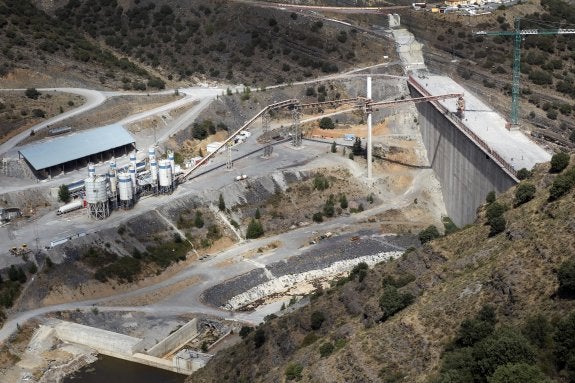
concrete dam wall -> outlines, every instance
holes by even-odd
[[[490,155],[459,128],[452,119],[457,118],[431,102],[424,102],[415,104],[420,116],[418,120],[424,144],[427,150],[429,162],[441,184],[443,197],[447,212],[454,223],[460,227],[473,222],[476,217],[476,209],[485,202],[486,195],[491,191],[502,192],[516,184],[516,180]],[[410,92],[413,97],[420,97],[425,95],[410,85]]]

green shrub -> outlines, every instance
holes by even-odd
[[[394,276],[390,275],[384,275],[382,279],[382,286],[392,286],[396,288],[400,288],[416,280],[416,278],[413,274],[407,273],[402,273],[394,277]]]
[[[458,228],[455,224],[451,219],[452,218],[445,216],[447,217],[442,217],[442,221],[444,226],[445,234],[446,235],[456,232],[458,229]]]
[[[322,357],[326,357],[332,354],[334,350],[334,346],[332,343],[328,342],[326,342],[321,345],[319,349],[320,355]]]
[[[317,223],[323,222],[323,216],[322,212],[318,212],[313,214],[312,219],[315,222],[319,222]]]
[[[533,199],[535,195],[536,189],[535,185],[528,183],[522,183],[516,188],[514,202],[514,206],[517,207]]]
[[[483,339],[492,334],[495,328],[494,324],[487,321],[476,319],[467,319],[462,322],[458,335],[456,342],[457,345],[463,347],[471,346]]]
[[[502,216],[499,216],[495,217],[489,222],[490,226],[490,231],[489,236],[494,236],[504,231],[506,227],[506,221],[504,217]]]
[[[536,360],[536,352],[527,339],[513,329],[504,328],[498,330],[492,335],[476,344],[473,348],[473,356],[475,360],[474,367],[474,374],[477,376],[489,377],[496,371],[498,367],[511,363],[522,363],[533,364]]]
[[[315,175],[313,183],[314,189],[321,191],[328,189],[330,185],[328,179],[322,174],[317,174]]]
[[[204,225],[204,221],[202,215],[203,214],[199,211],[196,211],[195,215],[194,222],[195,227],[200,228],[202,228]]]
[[[310,317],[310,325],[313,330],[319,330],[326,319],[324,313],[320,311],[313,311]]]
[[[548,349],[551,342],[552,327],[548,320],[545,316],[539,314],[534,316],[527,318],[526,322],[522,330],[523,335],[533,344],[538,347],[545,350]]]
[[[567,153],[561,152],[553,155],[551,159],[549,172],[552,173],[558,173],[565,169],[569,164],[570,158],[570,157]]]
[[[496,195],[495,191],[491,191],[487,194],[486,198],[486,202],[489,204],[490,204],[496,201]]]
[[[494,218],[502,216],[505,211],[505,207],[497,202],[494,202],[489,205],[488,206],[486,210],[486,216],[489,224]]]
[[[575,260],[571,259],[564,262],[560,265],[557,275],[558,280],[559,284],[558,292],[561,297],[567,298],[571,298],[575,297]]]
[[[251,219],[251,220],[246,231],[246,238],[251,239],[257,238],[261,237],[264,233],[264,230],[262,225],[260,221],[255,219]]]
[[[359,263],[353,267],[348,277],[349,280],[353,280],[357,276],[359,282],[364,281],[363,280],[367,274],[368,267],[367,263],[363,262]]]
[[[301,347],[305,347],[310,345],[312,344],[319,339],[319,336],[315,333],[311,332],[306,335],[302,341]]]
[[[40,109],[33,109],[32,111],[32,115],[37,118],[45,118],[46,116],[46,112],[44,110]]]
[[[27,88],[25,92],[25,96],[28,98],[36,100],[42,94],[35,88]]]
[[[264,329],[260,327],[255,331],[254,335],[254,339],[253,337],[255,347],[258,348],[260,347],[265,343],[266,339],[265,333]]]
[[[497,368],[492,376],[488,378],[488,383],[552,383],[553,381],[547,377],[545,375],[538,366],[530,365],[526,363],[516,363],[514,364],[508,363]]]
[[[348,207],[348,201],[345,194],[341,194],[339,199],[340,207],[343,209],[347,209]]]
[[[549,201],[553,201],[558,199],[569,192],[575,184],[575,169],[573,167],[561,174],[556,177],[550,189]]]
[[[395,314],[411,304],[414,300],[414,296],[409,293],[401,293],[393,286],[388,286],[384,288],[383,293],[379,300],[379,306],[383,312],[382,321],[386,320]]]
[[[303,366],[297,363],[290,363],[286,368],[285,372],[286,380],[290,381],[293,380],[299,381],[302,377]]]
[[[335,213],[335,205],[334,196],[332,193],[328,198],[324,205],[323,210],[323,214],[327,217],[333,217]]]
[[[422,245],[430,241],[439,237],[440,237],[440,234],[436,226],[432,225],[419,232],[418,237]]]
[[[520,180],[524,180],[530,178],[532,175],[532,173],[528,170],[525,168],[521,168],[517,173],[517,178]]]
[[[335,127],[335,125],[332,119],[328,117],[324,117],[320,120],[319,125],[319,127],[322,129],[334,129]]]

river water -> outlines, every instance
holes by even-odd
[[[99,355],[97,361],[84,367],[72,375],[65,378],[63,383],[110,383],[114,382],[129,383],[182,383],[187,379],[185,375],[178,374],[168,371],[103,355]]]

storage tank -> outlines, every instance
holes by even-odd
[[[79,209],[83,207],[83,201],[81,200],[78,200],[71,202],[62,206],[58,209],[57,214],[59,215]]]
[[[89,163],[88,166],[88,174],[89,178],[94,178],[96,174],[95,165],[91,163]]]
[[[124,173],[120,173],[118,176],[118,185],[119,195],[120,201],[125,202],[133,200],[133,194],[132,179],[130,174]]]
[[[108,176],[109,178],[110,190],[113,195],[116,195],[117,193],[117,181],[116,174],[115,170],[110,170]]]
[[[150,168],[152,183],[155,185],[153,186],[157,186],[158,180],[158,164],[155,158],[156,157],[151,157],[150,160]]]
[[[106,202],[108,198],[107,199],[106,178],[104,177],[98,177],[92,178],[90,177],[85,180],[85,194],[86,200],[88,204],[95,204],[99,203]]]
[[[136,168],[135,164],[130,164],[129,169],[129,171],[128,171],[132,181],[132,186],[135,191],[136,188],[136,183],[137,179],[136,174]]]
[[[173,174],[175,174],[175,166],[174,153],[171,151],[169,151],[168,154],[168,161],[169,161],[172,173]]]
[[[112,158],[109,163],[110,167],[110,169],[115,171],[117,167],[117,165],[114,158]]]
[[[155,157],[155,147],[151,146],[152,147],[149,147],[148,152],[148,156],[151,160],[152,157]]]
[[[160,160],[159,163],[159,181],[160,187],[171,187],[172,185],[172,170],[171,165],[169,160]]]
[[[136,169],[136,165],[137,161],[136,153],[135,151],[131,151],[130,154],[129,158],[130,164],[131,165]]]

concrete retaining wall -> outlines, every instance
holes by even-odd
[[[435,107],[433,103],[417,103],[416,107],[420,113],[419,122],[424,144],[426,148],[429,161],[441,184],[443,197],[448,214],[456,225],[461,226],[471,223],[475,220],[477,208],[484,202],[487,194],[492,190],[500,193],[515,185],[516,181],[498,164],[468,137],[450,121],[450,116],[446,115]],[[421,97],[420,93],[410,86],[410,91],[413,97]]]
[[[151,348],[146,354],[157,357],[163,357],[175,351],[197,336],[198,334],[197,321],[196,317],[189,322],[167,337]]]
[[[141,351],[141,339],[132,337],[125,335],[78,324],[69,322],[63,322],[55,325],[56,336],[63,341],[84,345],[94,349],[100,353],[112,356],[122,357],[118,355],[131,355]]]

